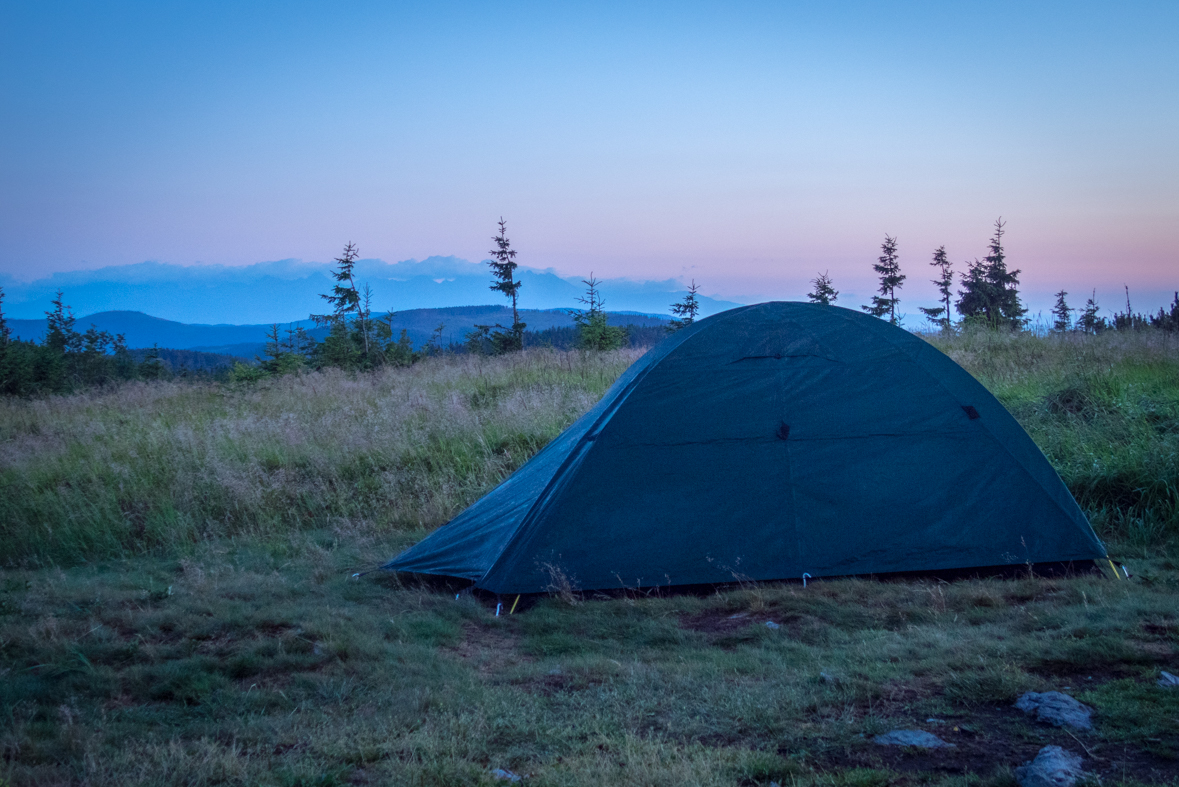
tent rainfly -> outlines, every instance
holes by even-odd
[[[447,524],[385,565],[384,569],[467,578],[486,591],[504,594],[548,591],[558,571],[580,589],[605,589],[938,570],[1101,559],[1107,554],[1081,510],[1043,454],[1003,406],[966,371],[922,339],[879,319],[838,307],[775,301],[734,309],[699,321],[669,337],[632,365],[596,405],[510,477]]]

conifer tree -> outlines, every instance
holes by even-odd
[[[1098,316],[1099,306],[1096,300],[1095,289],[1088,300],[1077,321],[1077,328],[1083,332],[1095,334],[1100,332],[1106,328],[1107,324],[1105,318]]]
[[[9,344],[10,338],[10,330],[8,327],[3,308],[4,292],[2,287],[0,287],[0,357],[2,357]]]
[[[1026,310],[1020,301],[1018,292],[1019,270],[1008,271],[1002,237],[1005,233],[1005,222],[1000,218],[995,223],[995,231],[989,243],[990,253],[981,262],[976,259],[970,266],[956,305],[959,312],[968,320],[992,327],[1018,329],[1023,326]]]
[[[818,275],[816,279],[812,280],[813,290],[807,294],[808,299],[813,303],[819,304],[824,306],[834,304],[839,293],[833,287],[833,283],[827,271]]]
[[[64,305],[63,298],[63,291],[58,289],[52,302],[54,309],[45,313],[48,321],[44,345],[61,354],[80,351],[81,347],[81,337],[75,329],[76,319],[69,306]]]
[[[167,369],[160,357],[158,344],[153,344],[152,348],[147,349],[143,360],[139,362],[137,369],[137,373],[139,377],[145,380],[158,380],[164,378],[167,374]]]
[[[1020,270],[1007,271],[1005,252],[1002,245],[1002,237],[1005,232],[1005,223],[1001,217],[995,221],[995,231],[990,242],[990,253],[983,259],[987,266],[987,279],[994,291],[997,309],[997,317],[999,324],[1014,328],[1022,327],[1027,309],[1023,307],[1018,294],[1019,275]]]
[[[321,365],[343,368],[352,368],[359,363],[369,361],[368,333],[362,309],[361,294],[354,281],[354,269],[359,252],[355,244],[348,241],[341,256],[335,259],[338,268],[331,273],[336,282],[331,293],[319,295],[333,308],[331,314],[311,315],[318,326],[329,327],[329,332],[322,345],[317,348],[316,356]],[[359,336],[350,335],[348,321],[349,315],[356,315]],[[359,338],[363,341],[359,354],[354,344],[354,338]]]
[[[4,290],[0,286],[0,394],[10,392],[11,382],[14,375],[9,351],[11,334],[3,310]]]
[[[517,252],[511,249],[509,240],[506,236],[506,223],[501,216],[499,223],[499,235],[492,237],[497,247],[489,252],[494,258],[488,261],[493,273],[494,281],[490,288],[503,293],[512,300],[512,327],[505,332],[502,326],[495,326],[502,329],[491,334],[490,338],[494,347],[497,352],[508,352],[523,349],[523,334],[527,324],[520,321],[518,310],[518,292],[523,283],[514,279],[516,269],[518,265],[515,261]]]
[[[872,304],[861,308],[873,316],[882,318],[886,316],[893,325],[899,324],[896,311],[899,300],[896,296],[896,291],[901,287],[906,276],[900,273],[896,239],[886,234],[886,238],[881,247],[883,253],[878,259],[878,263],[873,265],[874,270],[880,275],[879,295],[872,296]]]
[[[1155,327],[1170,332],[1179,331],[1179,290],[1174,295],[1173,301],[1168,310],[1161,307],[1156,315],[1150,316],[1150,324]]]
[[[1055,294],[1057,299],[1051,313],[1054,318],[1052,330],[1056,332],[1065,332],[1071,329],[1072,323],[1071,310],[1067,304],[1066,297],[1068,293],[1062,290]]]
[[[690,325],[694,322],[699,312],[700,307],[696,295],[699,289],[693,279],[683,300],[671,305],[670,310],[674,316],[667,328],[668,333],[677,331]]]
[[[938,324],[944,330],[948,330],[952,327],[951,304],[953,275],[952,264],[947,255],[944,244],[933,253],[933,261],[929,264],[939,269],[938,279],[931,280],[938,289],[941,299],[941,306],[932,308],[924,307],[918,307],[932,323]]]
[[[591,273],[590,278],[582,281],[587,287],[586,295],[577,300],[586,305],[587,309],[574,312],[572,316],[577,328],[577,345],[580,349],[597,350],[602,351],[616,349],[623,346],[627,340],[627,332],[625,328],[609,325],[602,298],[598,286],[599,282]]]

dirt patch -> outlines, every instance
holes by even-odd
[[[770,623],[785,627],[798,624],[804,617],[796,614],[776,615],[767,610],[756,612],[731,612],[711,610],[700,613],[681,617],[679,621],[680,628],[714,636],[723,636],[731,634],[752,625],[763,625]]]
[[[533,658],[520,652],[518,648],[518,638],[504,628],[482,626],[475,623],[468,623],[463,628],[464,638],[452,651],[460,660],[479,672],[483,677],[501,673],[505,670],[526,663],[534,662]]]
[[[1014,708],[993,706],[972,708],[969,712],[940,715],[935,720],[895,717],[894,729],[919,729],[933,734],[955,747],[926,750],[909,747],[875,745],[866,735],[862,744],[841,752],[827,752],[822,759],[822,768],[870,767],[891,769],[903,775],[902,784],[928,782],[930,773],[989,776],[1002,767],[1014,768],[1033,759],[1043,746],[1056,745],[1082,756],[1084,769],[1109,781],[1135,779],[1145,784],[1179,784],[1179,756],[1173,756],[1162,741],[1153,749],[1148,741],[1139,746],[1105,743],[1086,733],[1073,734],[1065,730],[1029,722]]]

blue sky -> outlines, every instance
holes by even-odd
[[[391,261],[439,254],[482,260],[501,214],[524,264],[578,275],[697,278],[712,295],[749,299],[802,296],[818,271],[829,270],[839,288],[866,299],[883,234],[897,235],[911,299],[933,294],[926,262],[941,243],[957,263],[983,255],[994,218],[1008,220],[1008,249],[1028,292],[1134,289],[1154,299],[1179,286],[1179,8],[1177,3],[305,3],[4,3],[0,7],[0,273],[25,279],[57,271],[143,262],[244,264],[286,258],[327,261],[350,239],[368,256]]]

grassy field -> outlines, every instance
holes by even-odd
[[[1179,670],[1179,342],[1165,333],[1054,337],[975,335],[932,339],[998,394],[1045,451],[1134,579],[1043,579],[875,582],[861,579],[730,588],[699,596],[539,599],[504,617],[473,596],[380,573],[354,578],[449,518],[516,467],[593,403],[638,353],[590,355],[536,351],[510,358],[445,358],[360,378],[317,373],[244,387],[144,383],[70,397],[0,404],[0,784],[491,785],[500,767],[543,785],[1013,785],[1012,770],[1049,742],[1071,749],[1108,785],[1179,784],[1179,691],[1155,687],[1160,669]],[[1074,734],[1030,722],[1010,705],[1024,690],[1064,690],[1095,708],[1094,731]],[[875,746],[869,736],[894,728],[929,730],[956,746],[930,753]]]

